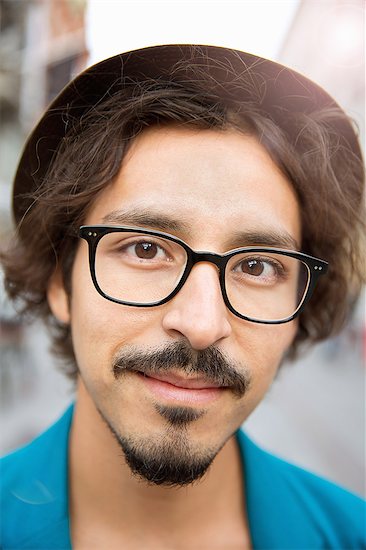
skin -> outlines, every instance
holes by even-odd
[[[75,352],[80,372],[76,405],[70,442],[70,507],[73,548],[121,548],[123,543],[129,548],[250,548],[250,538],[242,489],[243,478],[234,433],[263,398],[273,379],[283,356],[295,336],[297,326],[296,321],[280,325],[262,325],[241,320],[227,309],[222,298],[216,266],[200,262],[193,269],[184,287],[170,302],[156,308],[136,308],[119,305],[106,300],[95,291],[89,272],[87,243],[81,240],[76,256],[72,277],[72,297],[69,303],[58,273],[51,280],[48,295],[51,310],[60,321],[71,324]],[[301,237],[299,206],[292,187],[261,145],[254,138],[231,131],[222,131],[170,128],[145,130],[132,144],[115,181],[98,197],[87,215],[86,224],[101,224],[103,217],[119,209],[147,209],[187,223],[185,230],[168,231],[185,241],[194,249],[223,253],[231,248],[230,243],[237,230],[285,233],[300,243]],[[252,380],[250,388],[240,400],[229,391],[223,391],[218,399],[205,405],[205,414],[187,427],[187,437],[192,453],[210,448],[221,449],[202,481],[184,488],[172,488],[148,485],[132,475],[120,448],[99,413],[98,409],[118,433],[132,435],[145,441],[167,435],[167,424],[153,406],[156,399],[137,376],[127,372],[122,384],[114,378],[111,368],[113,357],[122,347],[131,345],[143,350],[185,340],[195,350],[203,350],[213,345],[250,373]]]

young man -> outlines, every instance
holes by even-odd
[[[27,142],[15,177],[13,206],[18,239],[3,259],[9,296],[24,300],[25,309],[44,317],[53,332],[55,351],[61,354],[77,384],[76,403],[54,426],[26,447],[3,459],[3,548],[145,549],[360,548],[365,546],[362,500],[346,491],[259,450],[239,428],[262,399],[285,356],[294,356],[300,343],[321,340],[341,328],[361,287],[363,165],[357,137],[347,116],[324,91],[304,77],[277,64],[242,52],[213,47],[161,46],[122,54],[92,67],[69,84],[44,115]]]

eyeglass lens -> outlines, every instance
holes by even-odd
[[[160,301],[170,295],[178,285],[183,275],[187,262],[187,251],[178,243],[160,237],[135,233],[131,232],[112,232],[103,236],[97,246],[95,260],[95,273],[98,284],[103,293],[112,298],[120,301],[139,304],[149,304]],[[228,299],[234,309],[240,314],[259,321],[271,321],[280,320],[293,315],[302,302],[307,289],[309,278],[309,269],[302,261],[279,253],[243,252],[231,257],[227,264],[225,274],[225,283]]]

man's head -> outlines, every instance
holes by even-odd
[[[12,295],[26,298],[28,310],[37,311],[52,322],[57,348],[72,362],[74,374],[80,373],[82,395],[92,401],[120,442],[132,469],[155,483],[187,483],[203,474],[215,455],[264,396],[284,355],[301,341],[322,339],[340,327],[360,285],[362,165],[352,129],[343,112],[328,100],[308,102],[316,87],[309,89],[301,107],[293,105],[293,74],[284,90],[279,72],[266,80],[257,63],[233,66],[230,52],[212,57],[214,51],[181,49],[182,60],[170,72],[162,69],[160,77],[149,75],[144,61],[144,78],[126,74],[108,86],[81,113],[62,99],[63,138],[57,137],[56,125],[41,123],[32,142],[41,164],[29,176],[31,148],[26,149],[17,177],[15,212],[18,222],[18,243],[6,261],[8,287]],[[95,269],[97,282],[109,297],[142,302],[167,297],[148,287],[160,287],[172,272],[172,291],[186,265],[185,246],[195,251],[211,251],[213,257],[241,247],[270,248],[300,251],[330,262],[329,275],[320,278],[313,297],[298,318],[279,324],[261,324],[237,315],[227,307],[227,301],[242,315],[262,320],[288,317],[280,312],[288,288],[300,287],[299,277],[292,285],[290,265],[299,266],[296,258],[256,250],[227,264],[225,272],[203,258],[193,266],[185,283],[171,299],[154,307],[138,307],[115,302],[98,293],[90,275]],[[88,243],[77,237],[80,225],[104,225],[146,229],[147,233],[118,233],[101,238],[90,273]],[[261,284],[247,285],[248,269],[260,264]],[[19,196],[27,178],[38,182],[25,199]],[[275,75],[281,85],[279,98],[268,98],[268,90],[274,86]],[[299,81],[297,91],[305,93],[305,81]],[[42,164],[46,144],[49,166]],[[96,70],[92,78],[101,80],[105,77]],[[122,264],[128,286],[122,285]],[[168,238],[148,233],[165,232]],[[75,101],[82,94],[73,90]],[[57,147],[50,156],[51,143]],[[49,111],[49,121],[57,110]],[[266,304],[265,314],[258,304]]]

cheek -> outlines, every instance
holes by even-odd
[[[283,356],[292,343],[297,331],[298,324],[296,320],[291,322],[280,325],[262,325],[261,327],[263,332],[261,336],[262,344],[258,346],[263,356],[263,360],[267,365],[273,362],[276,370]]]
[[[298,322],[295,320],[281,325],[252,325],[242,340],[242,347],[245,351],[243,361],[247,363],[251,370],[253,379],[251,395],[256,403],[264,396],[273,380],[285,354],[292,342],[297,332]]]
[[[118,306],[109,302],[99,295],[95,288],[90,275],[86,247],[81,247],[75,259],[72,276],[71,311],[71,328],[75,355],[80,370],[83,376],[103,375],[110,364],[110,359],[113,355],[113,340],[119,324],[119,319],[113,306]],[[118,332],[123,334],[123,330]]]
[[[72,277],[71,326],[74,350],[79,369],[85,381],[92,378],[99,384],[108,384],[113,380],[112,365],[113,358],[118,350],[126,345],[131,345],[143,342],[147,346],[156,344],[157,336],[154,332],[158,331],[160,312],[153,308],[146,310],[119,305],[107,300],[100,295],[95,288],[90,275],[86,255],[81,252],[75,260]]]

